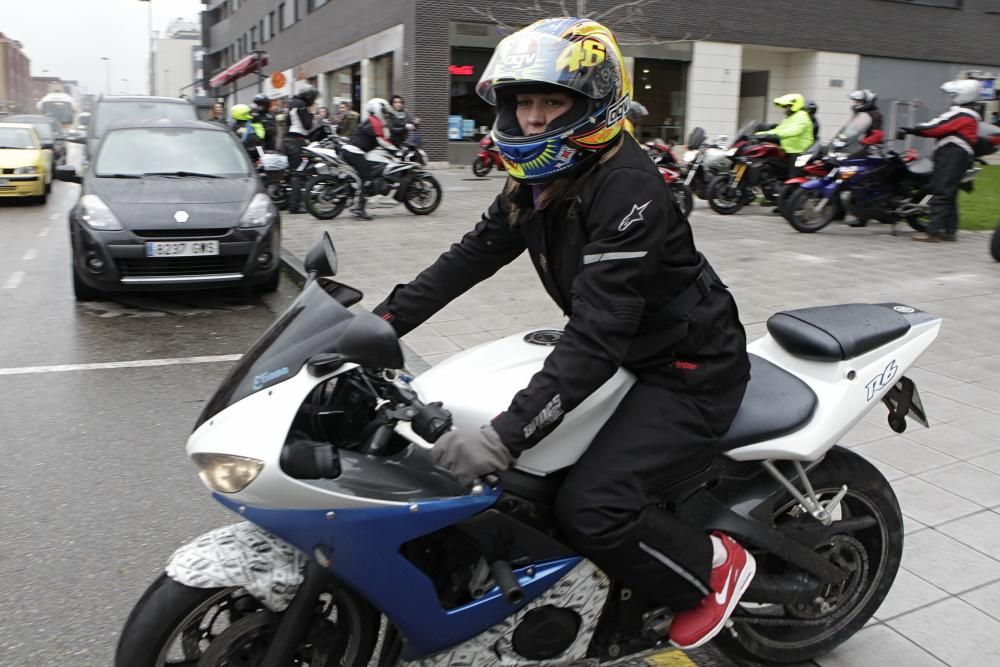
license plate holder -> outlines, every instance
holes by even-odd
[[[886,394],[882,399],[889,411],[888,422],[893,431],[900,433],[904,432],[906,428],[906,417],[909,416],[925,427],[929,427],[927,416],[915,383],[909,377],[902,377]]]
[[[215,256],[220,254],[218,241],[171,241],[167,242],[145,242],[145,257],[150,258]]]

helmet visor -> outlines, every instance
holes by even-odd
[[[498,45],[475,90],[488,104],[497,105],[496,88],[517,84],[536,83],[556,85],[596,100],[603,98],[622,86],[620,79],[620,55],[615,47],[609,46],[606,41],[589,36],[578,37],[572,40],[553,35],[530,31],[522,31],[507,37]]]

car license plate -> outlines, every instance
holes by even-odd
[[[219,255],[219,246],[218,241],[175,241],[171,242],[149,242],[145,243],[147,257],[186,257]]]

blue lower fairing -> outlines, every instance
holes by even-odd
[[[496,587],[472,603],[449,610],[443,609],[431,580],[400,553],[401,545],[420,536],[427,535],[487,509],[495,503],[497,496],[495,492],[476,496],[420,501],[408,506],[395,505],[375,508],[338,509],[331,520],[326,510],[275,510],[241,505],[219,494],[214,494],[219,502],[312,557],[317,546],[326,545],[331,555],[331,571],[339,580],[364,597],[393,623],[407,640],[407,658],[411,659],[436,653],[478,635],[537,598],[581,561],[579,556],[531,564],[515,571],[524,593],[524,601],[513,607]]]

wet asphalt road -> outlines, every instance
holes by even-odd
[[[66,214],[78,195],[79,186],[57,182],[46,206],[0,202],[0,534],[0,666],[71,665],[75,667],[109,666],[122,623],[145,588],[160,573],[169,553],[193,537],[236,518],[213,501],[184,455],[184,443],[201,409],[231,365],[231,361],[128,368],[72,369],[72,365],[241,354],[294,297],[298,289],[284,278],[278,293],[264,297],[230,292],[119,296],[104,302],[77,304],[72,296]],[[71,366],[54,372],[36,372],[39,366]]]

